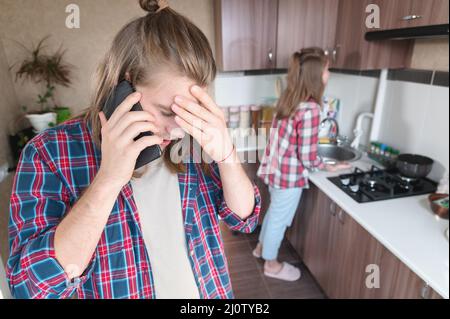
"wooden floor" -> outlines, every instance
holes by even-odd
[[[259,228],[252,234],[233,233],[222,223],[221,228],[225,249],[229,264],[230,273],[234,294],[237,299],[323,299],[325,296],[311,274],[301,262],[300,258],[286,239],[280,249],[279,256],[279,260],[288,262],[300,268],[302,272],[302,278],[295,282],[286,282],[266,277],[263,273],[263,260],[252,257],[252,251],[256,245],[258,240]]]

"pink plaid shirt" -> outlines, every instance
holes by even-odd
[[[282,189],[291,188],[309,188],[307,173],[309,169],[322,168],[323,164],[320,158],[317,154],[319,138],[320,112],[320,105],[312,101],[308,101],[299,105],[294,115],[288,118],[280,120],[275,118],[273,122],[269,140],[257,175],[268,185],[274,188]]]

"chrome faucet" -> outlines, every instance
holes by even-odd
[[[328,117],[321,122],[320,127],[323,128],[324,128],[326,123],[328,123],[328,122],[332,124],[332,126],[330,129],[330,133],[328,134],[328,138],[337,142],[338,141],[339,133],[339,125],[336,119],[329,117]],[[335,133],[331,135],[333,124],[335,128]]]

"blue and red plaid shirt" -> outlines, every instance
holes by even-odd
[[[101,160],[100,152],[93,142],[91,127],[80,120],[74,120],[52,129],[48,130],[34,138],[22,152],[14,181],[10,203],[10,217],[9,230],[10,254],[7,265],[7,275],[12,295],[17,298],[71,298],[76,292],[79,299],[94,298],[156,298],[151,266],[142,235],[139,218],[130,183],[123,188],[117,199],[91,261],[83,276],[74,281],[69,281],[64,270],[55,258],[54,237],[57,226],[93,180],[98,170]],[[187,247],[191,253],[189,258],[201,298],[233,298],[227,262],[219,228],[219,218],[233,230],[248,233],[254,230],[258,222],[261,201],[258,189],[254,186],[256,203],[252,215],[244,221],[227,207],[224,197],[217,163],[211,164],[211,175],[206,175],[201,169],[200,165],[191,161],[186,164],[186,172],[178,174]]]
[[[321,114],[320,105],[312,100],[306,102],[300,103],[295,112],[292,116],[282,119],[275,118],[273,121],[269,139],[257,175],[268,185],[274,188],[280,189],[295,188],[308,188],[308,170],[319,168],[323,168],[324,164],[318,154],[320,115]]]

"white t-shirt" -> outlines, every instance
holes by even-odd
[[[140,169],[140,171],[148,169],[146,173],[139,179],[132,179],[131,184],[141,223],[144,241],[149,255],[155,287],[156,299],[200,299],[199,292],[188,256],[188,248],[186,242],[184,225],[182,213],[179,183],[177,174],[173,174],[164,163],[163,159],[161,158]]]

